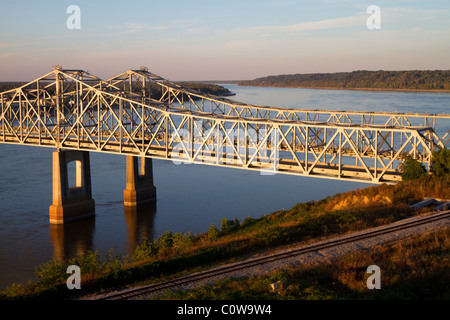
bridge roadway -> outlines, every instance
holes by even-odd
[[[59,137],[60,143],[54,135],[49,136],[45,130],[18,130],[7,135],[0,125],[0,132],[5,133],[0,137],[0,142],[56,148],[72,150],[94,151],[147,157],[171,160],[175,162],[215,165],[253,170],[264,170],[265,174],[280,173],[317,176],[327,178],[347,179],[373,183],[382,182],[394,182],[402,180],[398,170],[392,169],[395,160],[401,160],[405,154],[390,149],[384,152],[379,151],[377,156],[380,167],[376,169],[358,163],[364,164],[375,155],[373,149],[370,144],[356,149],[354,141],[348,140],[352,146],[343,147],[330,142],[317,144],[308,148],[301,144],[293,146],[284,142],[278,144],[277,150],[273,150],[273,141],[275,137],[268,138],[263,136],[260,143],[251,143],[248,138],[245,145],[233,137],[229,139],[220,137],[217,143],[214,138],[209,139],[205,149],[201,147],[206,143],[203,136],[194,137],[189,146],[183,144],[183,138],[174,140],[177,134],[172,131],[170,135],[170,141],[165,147],[164,142],[168,140],[162,132],[154,137],[146,133],[144,140],[137,134],[131,139],[124,139],[114,130],[104,130],[100,134],[91,133],[88,139],[80,139],[80,135],[62,133]],[[339,135],[341,140],[343,136],[349,139],[348,128],[339,127],[342,131],[338,132],[335,127],[327,128],[334,131],[334,136]],[[411,130],[408,143],[414,136],[415,130]],[[303,160],[299,160],[299,154],[303,156]],[[313,161],[305,161],[309,156]],[[288,158],[294,154],[295,158]],[[276,152],[278,157],[273,158]],[[392,130],[387,133],[392,134]],[[359,141],[361,146],[363,141]],[[336,162],[340,156],[340,161]]]

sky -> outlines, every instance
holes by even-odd
[[[127,70],[145,66],[152,72],[172,81],[193,80],[245,80],[270,75],[286,74],[346,72],[360,70],[450,70],[450,1],[418,1],[410,0],[388,1],[377,0],[365,1],[333,0],[300,1],[288,0],[224,0],[107,1],[61,0],[45,1],[17,0],[0,0],[0,81],[30,81],[51,71],[53,66],[58,65],[68,69],[82,69],[105,80]],[[373,4],[379,7],[379,29],[369,28],[367,22],[374,23],[375,12],[366,10]],[[75,11],[66,11],[72,4],[79,7],[79,15],[74,17]],[[79,28],[71,28],[78,23]]]

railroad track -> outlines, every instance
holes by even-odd
[[[423,225],[445,219],[450,218],[450,210],[424,216],[411,218],[406,221],[398,222],[385,226],[373,228],[365,232],[360,232],[310,245],[303,246],[303,247],[250,260],[220,267],[197,273],[165,282],[145,286],[124,291],[106,294],[97,298],[96,300],[123,300],[145,296],[198,281],[257,266],[303,254],[315,252],[321,250],[362,240],[365,240],[379,236]]]

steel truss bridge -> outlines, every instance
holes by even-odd
[[[0,93],[0,143],[6,143],[74,150],[102,152],[171,160],[177,163],[191,163],[220,166],[260,171],[265,174],[279,173],[375,183],[394,183],[402,179],[399,165],[408,154],[429,167],[433,151],[448,147],[450,114],[430,114],[294,109],[251,105],[185,88],[151,73],[145,68],[127,71],[108,80],[103,80],[82,70],[69,70],[56,67],[51,72],[18,88]]]

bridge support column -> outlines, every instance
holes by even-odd
[[[126,163],[126,188],[124,191],[124,206],[127,206],[131,207],[151,203],[156,201],[156,189],[153,183],[152,158],[141,158],[140,173],[138,166],[138,158],[134,156],[127,156]]]
[[[76,151],[68,150],[62,151],[58,150],[53,152],[53,202],[49,209],[50,223],[55,224],[62,224],[84,219],[95,217],[95,203],[92,198],[91,187],[90,169],[89,152],[85,151]],[[76,161],[76,186],[69,186],[67,164],[73,161]]]

